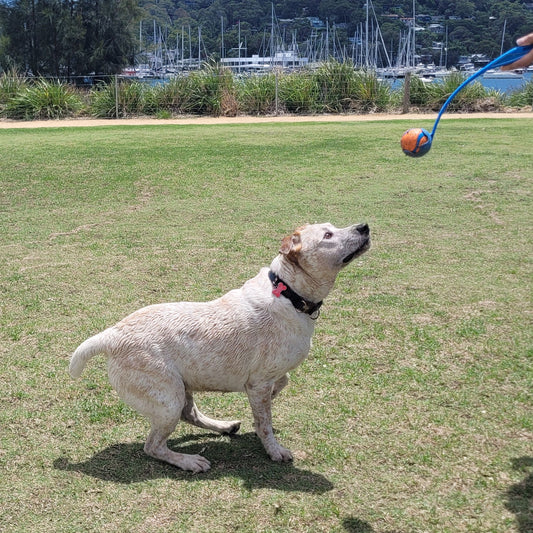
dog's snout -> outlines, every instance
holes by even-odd
[[[363,224],[359,224],[356,226],[356,230],[363,236],[368,236],[370,231],[369,232],[369,228],[368,224],[364,223]]]

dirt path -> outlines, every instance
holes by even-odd
[[[278,122],[296,123],[305,122],[351,122],[406,120],[412,121],[415,127],[420,120],[433,122],[438,113],[417,114],[412,113],[408,114],[377,114],[355,115],[289,115],[260,117],[250,116],[224,117],[188,117],[168,119],[160,119],[145,117],[126,119],[75,119],[53,120],[20,121],[0,120],[0,129],[18,128],[67,127],[75,126],[80,127],[94,126],[137,125],[191,125],[236,124],[254,124]],[[488,118],[494,119],[511,118],[533,118],[533,112],[514,111],[507,113],[502,112],[484,113],[459,113],[444,115],[442,120],[455,119]]]

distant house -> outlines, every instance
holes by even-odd
[[[417,14],[416,17],[417,22],[428,23],[432,22],[432,17],[429,15],[421,14]]]
[[[445,27],[440,24],[430,24],[428,28],[428,29],[434,33],[439,34],[440,34],[444,33]]]
[[[325,23],[320,19],[317,17],[307,17],[307,19],[310,23],[311,27],[315,29],[325,29],[326,27]]]

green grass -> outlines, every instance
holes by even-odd
[[[0,530],[8,532],[147,532],[470,532],[530,532],[533,522],[530,505],[533,462],[531,292],[533,154],[524,139],[533,127],[529,119],[446,120],[429,154],[418,161],[403,156],[398,145],[402,131],[417,124],[402,122],[64,128],[0,131],[0,515]],[[294,464],[281,465],[270,462],[253,432],[249,407],[243,394],[198,394],[198,403],[209,416],[244,419],[241,434],[231,439],[180,424],[170,443],[178,450],[207,455],[214,467],[206,474],[192,475],[146,457],[142,450],[148,423],[118,400],[108,383],[103,357],[92,360],[81,380],[72,381],[67,373],[69,355],[81,341],[141,306],[168,300],[209,300],[246,281],[276,255],[281,238],[300,223],[328,220],[340,226],[367,220],[373,232],[373,249],[343,272],[323,308],[309,359],[291,374],[291,382],[274,405],[274,424],[280,441],[295,452]]]

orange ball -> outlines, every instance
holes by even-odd
[[[430,132],[422,128],[413,128],[405,131],[401,138],[401,146],[404,153],[409,156],[414,157],[419,157],[425,155],[430,150],[432,141]]]

